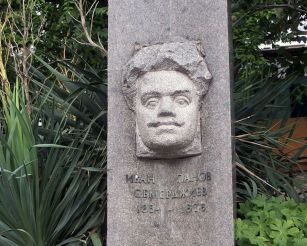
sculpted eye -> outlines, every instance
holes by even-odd
[[[186,106],[190,104],[190,101],[187,97],[183,96],[179,96],[175,98],[175,103],[180,106]]]
[[[144,106],[148,108],[153,109],[158,105],[159,101],[159,99],[157,98],[151,98],[146,101]]]

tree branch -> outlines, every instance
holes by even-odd
[[[107,51],[101,43],[98,44],[92,40],[91,36],[87,28],[86,23],[86,15],[83,6],[83,1],[81,0],[77,1],[79,2],[75,2],[75,4],[78,10],[80,15],[81,25],[87,41],[86,45],[88,45],[98,49],[101,53],[103,56],[107,56]]]
[[[5,62],[4,64],[2,49],[3,51],[2,44],[2,39],[3,31],[8,20],[7,18],[8,14],[8,9],[6,15],[6,16],[3,22],[2,23],[0,18],[0,79],[2,87],[5,90],[3,91],[7,91],[9,87],[9,82],[7,76],[6,70],[5,67]]]
[[[290,4],[290,0],[288,3],[289,4],[271,4],[259,5],[255,6],[255,9],[258,10],[272,9],[277,8],[286,8],[294,10],[300,13],[302,13],[307,14],[307,10],[300,7],[296,7]]]

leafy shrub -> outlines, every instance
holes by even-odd
[[[73,141],[63,140],[60,135],[61,127],[56,133],[59,140],[55,143],[44,142],[43,144],[36,144],[36,140],[44,137],[37,133],[31,123],[30,118],[26,110],[24,91],[20,89],[18,82],[12,93],[9,88],[5,92],[0,89],[0,126],[4,126],[0,133],[0,246],[30,246],[92,245],[90,241],[99,246],[99,233],[100,227],[104,220],[106,195],[105,165],[106,161],[105,150],[97,149],[96,145],[86,147],[77,140]]]
[[[244,203],[240,204],[239,214],[241,218],[236,219],[236,242],[238,246],[247,246],[252,245],[267,246],[271,245],[286,246],[307,246],[307,203],[297,203],[291,198],[273,197],[269,198],[263,195],[262,195]]]

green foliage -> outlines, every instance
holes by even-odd
[[[79,22],[80,17],[74,0],[54,1],[31,0],[25,2],[25,12],[21,1],[8,0],[0,3],[0,27],[6,21],[0,43],[3,56],[3,64],[6,68],[9,80],[14,81],[18,76],[23,79],[18,53],[30,45],[34,45],[36,54],[45,59],[43,60],[32,54],[24,60],[27,65],[26,71],[30,78],[29,85],[31,104],[31,119],[28,119],[29,128],[35,140],[30,144],[21,146],[24,148],[28,147],[34,154],[36,165],[26,167],[36,167],[39,178],[34,180],[36,185],[39,189],[31,201],[27,202],[29,208],[15,214],[24,213],[26,218],[31,210],[35,215],[28,219],[28,224],[14,224],[13,216],[7,217],[5,222],[14,230],[25,232],[18,234],[18,238],[8,238],[19,245],[59,245],[66,244],[73,245],[98,244],[102,240],[100,236],[100,225],[105,222],[104,217],[106,201],[106,183],[105,176],[106,154],[106,60],[91,47],[78,43],[86,40],[81,26]],[[99,1],[91,8],[93,1],[83,1],[86,12],[87,27],[94,41],[99,41],[105,45],[107,37],[107,1]],[[7,130],[3,139],[9,138],[7,134],[18,135]],[[18,195],[14,203],[20,204]],[[25,36],[23,31],[27,29],[29,34]],[[22,17],[26,13],[26,23]],[[57,62],[50,64],[51,59]],[[9,163],[5,159],[2,164]],[[11,172],[15,172],[16,168],[12,168]],[[23,87],[27,83],[21,83]],[[38,199],[34,205],[34,199]],[[37,230],[32,228],[42,228]]]
[[[0,245],[18,245],[19,241],[31,246],[34,240],[30,232],[24,228],[31,223],[34,213],[33,208],[37,207],[38,183],[38,170],[36,149],[31,148],[34,144],[34,137],[31,129],[32,127],[29,121],[29,118],[25,109],[24,97],[17,82],[16,86],[12,92],[8,90],[5,92],[1,91],[2,119],[0,123],[3,127],[3,132],[0,132],[0,166],[1,170],[0,183]],[[15,226],[11,226],[15,223]]]
[[[82,152],[90,150],[94,153],[87,162],[93,164],[83,169],[91,173],[100,172],[104,171],[106,156],[106,128],[107,90],[104,76],[100,77],[98,73],[92,67],[87,64],[87,68],[83,68],[66,61],[59,61],[55,62],[50,65],[40,58],[36,57],[47,72],[44,74],[34,67],[30,69],[33,85],[33,95],[36,91],[40,92],[34,102],[37,107],[33,107],[36,116],[34,122],[39,122],[43,125],[35,130],[41,137],[41,143],[52,143],[65,144],[73,142],[76,146],[82,146]],[[97,233],[90,233],[90,237],[94,245],[99,245],[101,239],[98,231]],[[100,212],[105,213],[106,197],[102,195]],[[102,180],[101,191],[104,195],[106,191],[106,179]],[[60,72],[55,68],[60,67],[66,71],[66,75]],[[101,216],[100,221],[101,224],[106,222]],[[99,163],[104,164],[97,169]]]
[[[267,1],[255,0],[251,1],[241,0],[232,0],[232,12],[234,55],[234,70],[236,81],[249,78],[252,76],[260,79],[264,76],[268,77],[272,74],[289,75],[295,72],[300,76],[304,76],[307,66],[307,54],[304,48],[298,49],[287,49],[278,46],[277,42],[285,42],[296,41],[302,44],[306,43],[306,37],[301,36],[302,32],[298,31],[298,27],[301,21],[307,18],[306,10],[307,0],[291,1],[286,1],[282,0],[276,1]],[[288,93],[283,95],[288,98],[288,106],[293,111],[297,111],[297,106],[302,107],[302,102],[307,96],[307,90],[300,85],[293,84]],[[272,45],[273,50],[269,51],[264,51],[259,48],[260,44]],[[250,89],[254,89],[248,84],[246,84],[246,93],[248,94]],[[305,116],[303,110],[299,110],[298,116]],[[292,114],[297,115],[297,113]]]
[[[302,84],[296,87],[293,92],[295,99],[295,101],[299,104],[303,105],[304,104],[306,99],[307,99],[307,81],[305,81],[305,84]]]
[[[33,67],[31,69],[33,85],[33,89],[40,92],[40,96],[36,98],[35,104],[38,108],[33,108],[38,112],[36,120],[41,119],[43,126],[37,130],[47,138],[54,135],[56,139],[60,136],[66,140],[73,141],[78,141],[83,144],[91,146],[95,145],[97,149],[104,149],[106,145],[106,133],[107,93],[105,78],[99,76],[97,72],[90,66],[84,69],[69,62],[63,61],[59,61],[54,64],[59,64],[67,71],[67,75],[61,73],[55,68],[44,61],[41,58],[37,57],[41,64],[49,71],[46,75]]]
[[[307,53],[302,50],[292,53],[285,49],[276,49],[275,53],[267,55],[259,49],[259,44],[273,44],[279,41],[299,40],[297,28],[300,20],[306,18],[303,11],[307,1],[267,1],[255,0],[251,1],[241,0],[232,0],[232,11],[235,77],[234,88],[235,118],[236,154],[235,159],[237,167],[237,189],[238,199],[254,198],[257,194],[262,193],[270,195],[279,195],[285,193],[296,200],[305,200],[304,195],[299,196],[300,187],[296,185],[291,170],[297,163],[301,153],[307,146],[302,147],[296,154],[290,157],[277,150],[284,148],[285,142],[280,141],[282,136],[286,136],[291,140],[293,132],[293,127],[287,127],[283,125],[284,121],[292,115],[296,104],[301,104],[304,100],[306,92],[304,88],[306,81],[304,75],[304,69],[307,65]],[[273,129],[275,119],[280,119],[282,123]],[[287,32],[289,28],[293,32]]]
[[[31,45],[35,48],[35,53],[41,56],[46,54],[51,57],[55,57],[58,59],[69,59],[72,63],[83,66],[87,63],[96,68],[102,75],[106,68],[107,62],[106,58],[102,58],[101,54],[88,45],[83,44],[87,42],[80,21],[80,16],[74,0],[53,1],[35,0],[26,1],[23,9],[23,1],[8,0],[4,0],[2,6],[0,1],[0,28],[5,22],[3,33],[0,37],[0,48],[2,40],[3,45],[4,43],[2,52],[7,56],[6,60],[9,66],[7,68],[10,81],[15,81],[16,73],[15,69],[19,67],[20,63],[18,55],[25,49],[28,49]],[[96,42],[100,41],[103,45],[107,46],[107,1],[97,1],[97,5],[93,5],[95,1],[83,1],[86,12],[87,27],[92,38]],[[27,57],[27,62],[31,61],[31,57]]]
[[[74,62],[83,64],[82,59],[76,60],[75,55],[76,53],[92,66],[99,68],[102,70],[106,68],[106,59],[102,59],[100,53],[95,51],[93,48],[79,43],[80,42],[85,42],[84,32],[83,31],[80,22],[79,24],[80,17],[74,0],[64,0],[59,3],[51,1],[47,3],[44,3],[39,6],[39,10],[45,17],[44,28],[45,32],[41,36],[37,45],[38,55],[47,54],[58,58],[67,59],[75,59]],[[93,40],[101,40],[102,44],[106,45],[107,41],[107,1],[97,1],[98,3],[97,8],[90,8],[94,1],[83,1],[85,9],[88,10],[87,20],[88,28],[91,32]],[[92,25],[90,24],[93,19]]]
[[[304,60],[307,56],[303,54],[296,56],[292,56],[285,50],[281,50],[277,52],[279,55],[273,59],[264,56],[258,47],[261,44],[274,44],[279,41],[287,42],[297,40],[301,40],[299,36],[300,32],[297,30],[301,20],[306,19],[306,8],[307,0],[293,1],[286,1],[282,0],[276,1],[267,1],[255,0],[251,1],[241,0],[232,0],[232,7],[233,36],[235,60],[238,65],[237,70],[239,76],[259,75],[264,69],[268,71],[277,69],[277,63],[281,64],[283,68],[287,66],[297,69],[304,69],[304,65],[296,62],[296,60]]]
[[[91,239],[93,243],[94,246],[102,246],[102,241],[99,234],[98,233],[94,233],[92,234],[91,235]]]
[[[296,164],[302,152],[307,146],[303,146],[301,149],[297,150],[297,154],[290,157],[288,157],[277,150],[283,148],[286,142],[281,142],[281,137],[287,136],[291,140],[293,132],[293,127],[285,127],[282,122],[275,130],[270,129],[274,126],[271,120],[279,118],[288,118],[290,113],[287,107],[287,98],[283,96],[288,92],[290,87],[297,82],[300,78],[296,73],[283,79],[276,77],[268,77],[263,79],[259,79],[252,77],[236,81],[235,86],[235,118],[240,120],[235,121],[235,129],[236,143],[235,147],[236,153],[235,160],[238,167],[237,174],[237,193],[239,199],[252,198],[259,193],[265,193],[271,195],[280,195],[283,191],[296,200],[304,199],[304,196],[299,197],[299,187],[294,185],[294,181],[292,176],[288,174]]]
[[[0,36],[1,66],[5,67],[9,81],[14,81],[20,76],[23,89],[27,83],[24,78],[30,78],[29,85],[31,104],[31,117],[29,117],[22,106],[8,105],[5,100],[15,102],[14,99],[9,99],[3,94],[2,103],[6,108],[0,120],[5,132],[1,135],[0,158],[4,185],[0,189],[0,245],[84,245],[88,244],[101,245],[100,225],[105,222],[104,217],[106,201],[106,182],[105,178],[106,152],[106,60],[91,47],[78,43],[85,42],[84,32],[79,22],[80,17],[74,0],[54,1],[33,0],[25,1],[6,0],[0,2],[0,28],[4,28]],[[98,1],[92,7],[93,1],[83,1],[86,12],[87,27],[94,41],[98,41],[105,45],[107,38],[107,1]],[[27,58],[19,54],[31,46],[35,46],[35,54],[45,58],[43,60],[27,52]],[[13,197],[8,197],[8,190],[12,190]],[[8,213],[9,203],[15,203]],[[26,119],[18,118],[21,113]],[[21,65],[26,63],[25,70]],[[51,60],[57,61],[50,65]],[[23,93],[19,92],[22,98]]]
[[[293,200],[280,197],[273,197],[269,198],[265,196],[259,196],[240,205],[239,213],[241,218],[236,219],[236,242],[238,246],[247,246],[251,245],[268,246],[272,245],[287,246],[302,246],[307,245],[307,203],[297,203]]]
[[[2,22],[7,21],[4,29],[2,38],[8,46],[6,49],[14,48],[14,50],[28,44],[36,45],[38,40],[41,33],[44,22],[44,16],[40,11],[40,6],[44,4],[45,0],[33,0],[27,1],[27,4],[23,5],[21,1],[16,1],[8,0],[6,5],[0,7],[0,21]]]
[[[0,90],[1,101],[3,112],[3,131],[7,133],[0,136],[0,163],[2,168],[8,172],[11,172],[17,169],[20,175],[24,175],[23,165],[26,167],[26,173],[30,175],[36,172],[37,164],[37,154],[36,149],[32,147],[35,141],[32,131],[32,127],[27,113],[24,107],[25,98],[21,90],[18,79],[13,92],[9,91],[5,92]]]
[[[4,108],[4,114],[0,124],[5,126],[3,131],[0,135],[0,148],[1,154],[0,165],[1,169],[0,182],[0,245],[20,246],[63,245],[87,245],[90,241],[90,231],[99,227],[103,220],[105,201],[105,171],[106,157],[105,152],[94,144],[90,147],[86,147],[77,141],[64,141],[58,133],[57,142],[65,144],[65,146],[46,142],[35,145],[33,140],[40,141],[43,136],[33,132],[29,117],[26,112],[23,97],[23,92],[16,87],[13,94],[9,92],[2,96],[2,104]],[[96,243],[100,238],[94,238]]]

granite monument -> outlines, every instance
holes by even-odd
[[[231,46],[229,40],[229,3],[223,0],[109,0],[108,71],[108,207],[107,215],[108,227],[107,246],[234,246],[233,211],[233,181],[231,103],[231,69],[230,60]]]

